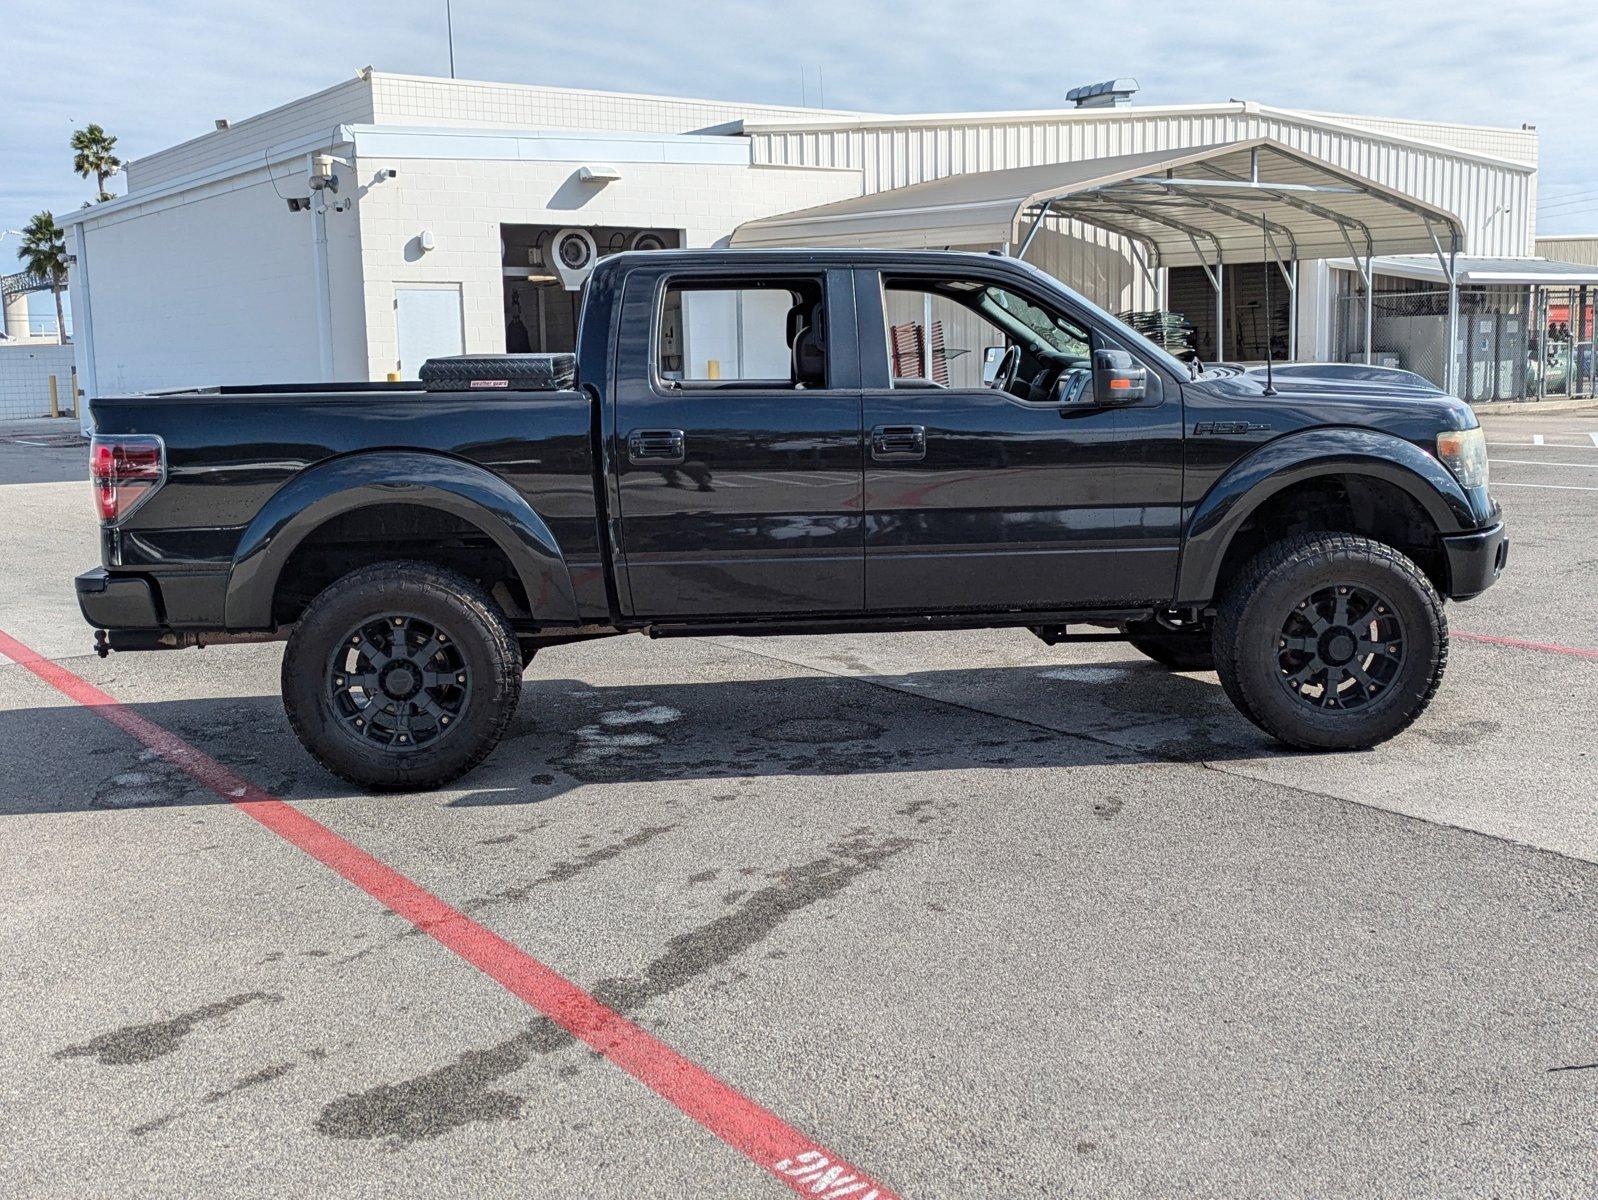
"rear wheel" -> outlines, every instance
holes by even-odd
[[[499,741],[519,699],[522,659],[514,634],[502,611],[480,587],[455,572],[422,562],[387,562],[358,570],[333,583],[310,603],[290,638],[282,665],[282,695],[291,726],[307,750],[330,771],[358,785],[378,790],[423,789],[443,785],[479,764]]]
[[[1215,665],[1212,644],[1212,632],[1208,625],[1195,625],[1192,629],[1173,630],[1155,621],[1130,622],[1124,627],[1128,643],[1152,660],[1174,671],[1184,672],[1213,670]]]
[[[1286,540],[1261,552],[1230,587],[1218,610],[1215,638],[1216,667],[1227,692],[1252,721],[1282,741],[1302,748],[1341,749],[1371,747],[1403,731],[1427,708],[1441,681],[1447,660],[1447,629],[1440,596],[1422,571],[1400,551],[1373,540],[1348,535],[1316,534]]]

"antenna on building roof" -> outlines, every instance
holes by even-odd
[[[453,33],[452,12],[450,0],[445,0],[447,33],[450,75],[451,79],[456,78],[455,59],[453,41]]]

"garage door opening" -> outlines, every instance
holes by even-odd
[[[681,231],[628,227],[501,224],[505,350],[509,352],[574,352],[582,289],[599,258],[629,250],[676,249],[682,245]]]

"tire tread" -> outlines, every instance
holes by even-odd
[[[1251,722],[1278,739],[1303,748],[1326,748],[1293,735],[1293,731],[1275,727],[1249,703],[1242,684],[1240,637],[1248,604],[1270,577],[1284,570],[1310,565],[1321,559],[1364,559],[1404,576],[1429,607],[1439,633],[1437,660],[1420,697],[1413,703],[1400,722],[1375,741],[1385,741],[1408,728],[1427,709],[1440,686],[1447,667],[1449,644],[1447,621],[1443,601],[1427,576],[1412,559],[1391,545],[1354,534],[1320,532],[1293,536],[1272,544],[1256,554],[1226,589],[1218,606],[1214,632],[1216,667],[1224,692]]]
[[[492,718],[466,757],[409,769],[397,768],[377,777],[322,751],[299,706],[289,702],[292,674],[306,668],[301,660],[310,647],[298,646],[292,639],[282,665],[285,711],[297,739],[318,762],[336,776],[363,788],[378,791],[425,789],[440,786],[474,769],[494,750],[514,715],[520,695],[523,661],[516,635],[503,611],[479,585],[453,570],[426,561],[392,560],[360,568],[334,581],[310,602],[301,618],[300,628],[331,603],[346,600],[363,589],[383,591],[399,588],[427,591],[459,608],[488,631],[494,663],[493,688],[487,703]]]

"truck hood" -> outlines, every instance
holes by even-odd
[[[1273,413],[1278,429],[1330,426],[1358,426],[1391,432],[1425,448],[1433,446],[1439,431],[1474,428],[1478,422],[1471,407],[1413,372],[1364,364],[1294,362],[1274,367],[1274,393],[1266,394],[1266,372],[1263,365],[1222,363],[1207,367],[1190,386],[1230,405]]]
[[[1402,369],[1369,364],[1328,362],[1324,363],[1291,362],[1276,364],[1272,371],[1274,386],[1278,392],[1329,393],[1371,391],[1446,397],[1446,392],[1421,375]],[[1257,380],[1262,387],[1268,377],[1265,364],[1217,363],[1208,366],[1199,376],[1200,380],[1245,377]]]

